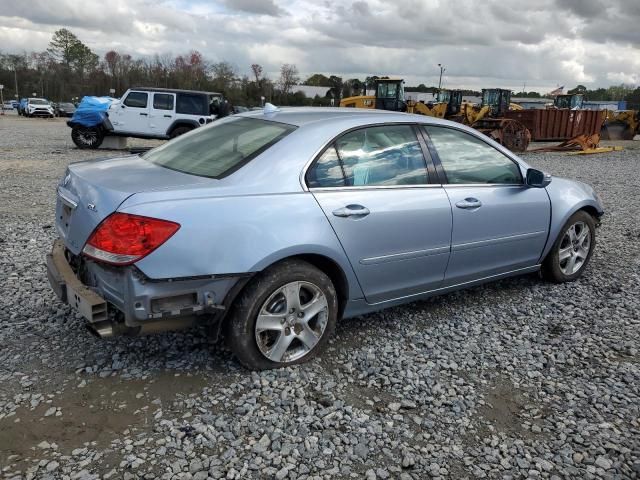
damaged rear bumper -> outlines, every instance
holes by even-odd
[[[134,266],[116,267],[102,264],[80,257],[73,257],[66,249],[62,241],[58,239],[54,243],[51,253],[47,255],[46,265],[48,278],[52,288],[60,299],[71,306],[85,318],[91,331],[101,336],[127,335],[174,330],[191,326],[197,321],[214,322],[222,318],[233,296],[251,276],[247,274],[168,279],[149,279]]]

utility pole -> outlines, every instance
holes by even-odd
[[[15,90],[15,98],[19,100],[18,84],[17,77],[17,67],[14,63],[14,72]]]
[[[440,74],[439,79],[438,90],[440,90],[441,89],[442,79],[443,72],[447,70],[439,63],[438,66],[440,69]]]

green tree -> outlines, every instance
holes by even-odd
[[[305,80],[303,84],[309,86],[322,86],[331,87],[330,79],[324,75],[318,73],[312,75]]]
[[[587,88],[583,85],[577,85],[576,87],[570,90],[568,90],[568,94],[584,94],[587,92]]]
[[[63,64],[69,69],[79,52],[79,48],[78,45],[82,43],[72,32],[65,28],[63,28],[58,30],[54,33],[47,50],[56,61]]]
[[[81,42],[79,40],[74,46],[72,50],[73,64],[76,72],[81,80],[83,80],[86,72],[93,70],[97,67],[100,58],[88,47]]]

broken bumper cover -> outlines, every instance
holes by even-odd
[[[184,319],[186,324],[192,323],[194,317],[210,318],[220,316],[226,309],[225,299],[238,283],[249,278],[251,275],[211,276],[195,278],[155,280],[149,279],[134,266],[116,267],[105,265],[82,258],[82,274],[80,279],[69,262],[65,246],[61,240],[56,240],[46,262],[48,278],[52,288],[60,299],[74,308],[91,324],[119,321],[126,328],[144,327],[150,324],[159,324],[163,321]],[[154,327],[155,332],[163,329]],[[175,326],[176,322],[167,325]]]

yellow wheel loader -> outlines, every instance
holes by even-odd
[[[605,117],[601,130],[601,139],[606,140],[632,140],[636,135],[640,135],[640,111],[627,110],[615,111],[606,110]]]
[[[341,99],[340,107],[365,108],[371,108],[419,114],[448,119],[469,125],[481,131],[513,151],[525,151],[530,141],[530,134],[526,127],[516,120],[495,117],[501,117],[503,112],[509,108],[511,91],[499,89],[484,89],[482,104],[478,107],[462,102],[462,90],[440,90],[434,103],[424,103],[411,100],[405,100],[403,78],[381,77],[375,80],[375,95],[354,96]]]

